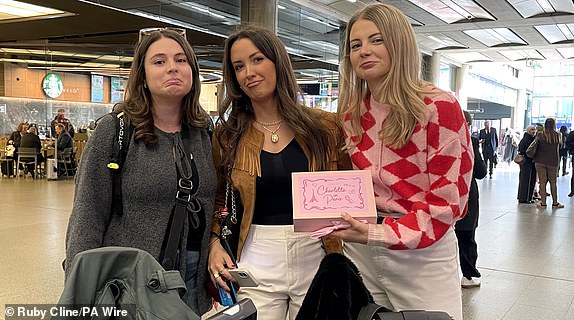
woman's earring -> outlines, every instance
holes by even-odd
[[[146,82],[145,81],[143,85],[145,89],[146,88],[147,90],[148,87]]]

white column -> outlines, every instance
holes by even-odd
[[[526,90],[523,86],[523,88],[518,89],[517,96],[516,105],[513,109],[511,116],[511,123],[514,129],[522,129],[524,125],[525,112],[527,107]]]
[[[468,71],[468,64],[464,64],[460,67],[456,67],[455,78],[455,83],[454,88],[455,94],[460,105],[463,110],[467,110],[468,94],[464,84],[464,81]]]
[[[441,54],[437,52],[433,52],[432,56],[431,57],[430,69],[431,83],[436,86],[438,87],[439,85],[441,58]]]

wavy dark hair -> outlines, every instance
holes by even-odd
[[[174,30],[166,29],[162,29],[157,31],[152,32],[141,39],[136,46],[132,64],[131,65],[124,101],[116,105],[117,109],[125,112],[132,125],[134,126],[134,137],[135,141],[141,140],[148,146],[153,145],[157,143],[157,137],[154,132],[154,123],[152,109],[152,97],[149,89],[144,86],[146,77],[144,62],[147,51],[152,44],[162,38],[170,38],[177,42],[182,48],[192,69],[192,87],[190,91],[182,100],[182,121],[194,127],[208,127],[210,122],[209,114],[200,106],[199,100],[201,85],[199,74],[199,68],[195,54],[187,39]]]
[[[275,64],[276,78],[276,88],[275,93],[278,98],[278,111],[284,121],[294,130],[295,134],[310,152],[309,169],[314,171],[326,169],[327,161],[327,152],[329,144],[329,134],[318,118],[311,110],[298,101],[300,90],[296,80],[289,56],[283,43],[274,33],[267,29],[256,26],[248,26],[228,37],[224,45],[223,75],[226,91],[226,95],[218,110],[219,116],[218,125],[222,126],[216,133],[216,137],[222,148],[222,169],[233,165],[239,141],[254,120],[254,114],[250,99],[241,89],[236,77],[230,54],[231,48],[235,42],[241,39],[249,39],[260,51],[267,58]]]

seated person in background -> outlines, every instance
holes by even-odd
[[[17,127],[17,131],[12,132],[12,134],[10,135],[8,143],[13,144],[16,149],[20,146],[22,136],[26,133],[28,128],[28,124],[25,122],[21,122]],[[13,156],[16,157],[16,155]]]
[[[54,119],[51,123],[51,134],[53,138],[56,134],[57,134],[56,129],[57,124],[61,124],[64,125],[65,130],[69,133],[71,137],[74,137],[75,132],[73,127],[69,119],[65,118],[65,109],[61,108],[57,110],[57,114]]]
[[[71,136],[65,129],[64,125],[59,123],[55,125],[57,138],[57,148],[58,152],[60,152],[67,148],[72,148],[73,146],[73,140]]]
[[[41,153],[42,144],[39,138],[36,134],[36,127],[31,127],[28,132],[22,136],[20,144],[20,148],[34,148],[37,153],[37,164],[43,163],[44,159]],[[34,164],[29,164],[24,168],[24,172],[26,175],[29,171],[31,173],[32,177],[36,177],[35,176]],[[32,158],[21,158],[20,161],[32,161]]]

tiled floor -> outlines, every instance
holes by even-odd
[[[492,178],[479,181],[481,209],[480,226],[477,232],[477,241],[479,245],[479,259],[478,264],[483,275],[481,288],[463,290],[465,320],[530,319],[545,320],[560,319],[574,319],[574,198],[568,198],[570,176],[558,178],[559,186],[559,199],[566,207],[562,209],[538,209],[533,205],[518,205],[516,200],[518,169],[516,165],[501,164]],[[55,181],[2,178],[0,184],[0,273],[4,277],[0,284],[0,319],[4,319],[4,304],[26,303],[49,304],[57,301],[63,286],[63,275],[60,264],[64,256],[64,244],[67,218],[71,209],[74,185],[72,181]]]

